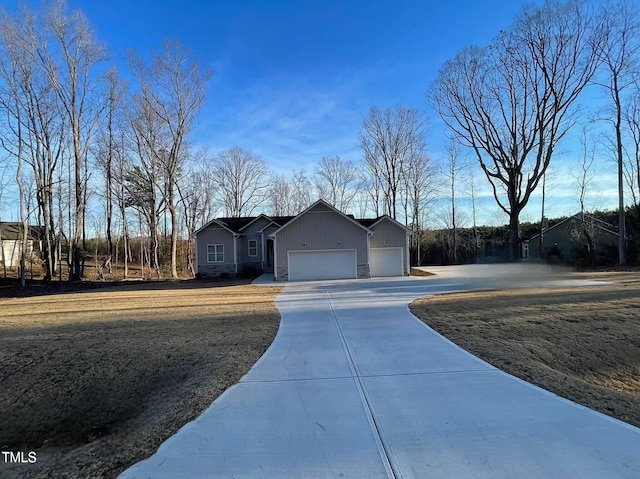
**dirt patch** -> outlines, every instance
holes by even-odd
[[[567,289],[532,289],[451,294],[420,298],[410,305],[411,312],[442,334],[467,350],[499,368],[571,400],[640,427],[640,274],[636,272],[602,273],[593,274],[580,273],[580,278],[613,281],[613,285]]]
[[[0,408],[4,412],[0,428],[0,446],[4,450],[37,452],[37,464],[0,465],[0,477],[71,477],[98,478],[115,477],[128,466],[152,454],[164,440],[197,416],[226,389],[238,381],[264,352],[277,332],[280,316],[272,301],[281,287],[225,286],[191,281],[137,284],[85,292],[2,300],[0,322]]]
[[[410,276],[423,277],[429,276],[433,276],[435,274],[433,273],[416,268],[411,268],[410,272]]]

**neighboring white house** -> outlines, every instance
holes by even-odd
[[[19,266],[22,249],[22,224],[18,222],[0,222],[0,263],[8,268],[16,268]],[[26,254],[27,256],[32,254],[34,250],[34,246],[41,247],[40,243],[41,239],[40,232],[40,227],[34,226],[29,226]]]
[[[362,278],[381,276],[400,276],[409,274],[409,229],[386,215],[373,219],[356,219],[339,211],[323,200],[319,200],[296,216],[271,217],[264,215],[246,218],[220,218],[212,220],[196,232],[196,255],[197,273],[211,276],[226,273],[236,273],[249,269],[273,272],[275,281]]]

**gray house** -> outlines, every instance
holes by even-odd
[[[542,251],[545,258],[563,262],[574,262],[578,254],[591,255],[595,258],[599,257],[610,256],[612,250],[617,252],[618,238],[617,228],[591,215],[585,214],[583,222],[581,213],[577,213],[543,230],[542,238],[539,233],[528,239],[524,239],[521,244],[523,261],[541,261],[540,249],[542,245]],[[591,240],[591,245],[584,233],[586,231]]]
[[[237,273],[250,269],[273,273],[275,281],[362,278],[409,275],[409,229],[386,215],[373,219],[356,219],[339,211],[323,200],[319,200],[296,216],[261,216],[242,218],[216,218],[196,231],[196,254],[197,274],[213,276],[225,273]]]

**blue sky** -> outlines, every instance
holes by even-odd
[[[430,120],[427,139],[432,157],[437,161],[443,158],[444,131],[441,123],[428,106],[425,95],[443,63],[469,44],[485,45],[503,28],[508,27],[524,2],[511,0],[341,1],[176,1],[125,0],[93,1],[69,0],[69,6],[85,12],[98,37],[109,49],[115,62],[125,71],[125,51],[132,48],[142,52],[160,45],[163,38],[178,38],[206,65],[214,70],[204,109],[191,141],[216,151],[236,145],[255,150],[276,171],[287,174],[294,168],[305,168],[309,174],[322,156],[337,155],[358,162],[361,158],[357,137],[363,120],[370,106],[387,107],[399,104],[420,108]],[[481,197],[481,213],[486,223],[499,222],[491,194],[485,179],[477,174],[476,187]],[[566,168],[556,176],[558,215],[576,210],[562,196],[570,196]],[[535,196],[522,218],[536,220],[538,200]],[[608,193],[594,206],[607,207],[611,203]],[[550,210],[554,209],[554,200],[549,200]],[[608,185],[604,184],[598,190],[604,192]]]

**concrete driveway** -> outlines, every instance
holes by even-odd
[[[439,269],[439,275],[427,278],[402,278],[289,284],[276,301],[282,315],[281,329],[269,350],[243,379],[217,399],[199,418],[183,427],[178,433],[166,441],[152,457],[129,468],[120,478],[453,478],[640,478],[640,429],[600,414],[507,375],[452,344],[411,315],[406,305],[417,297],[435,293],[501,286],[550,284],[546,272],[510,270],[500,275],[473,268]],[[554,285],[582,284],[556,280]]]

